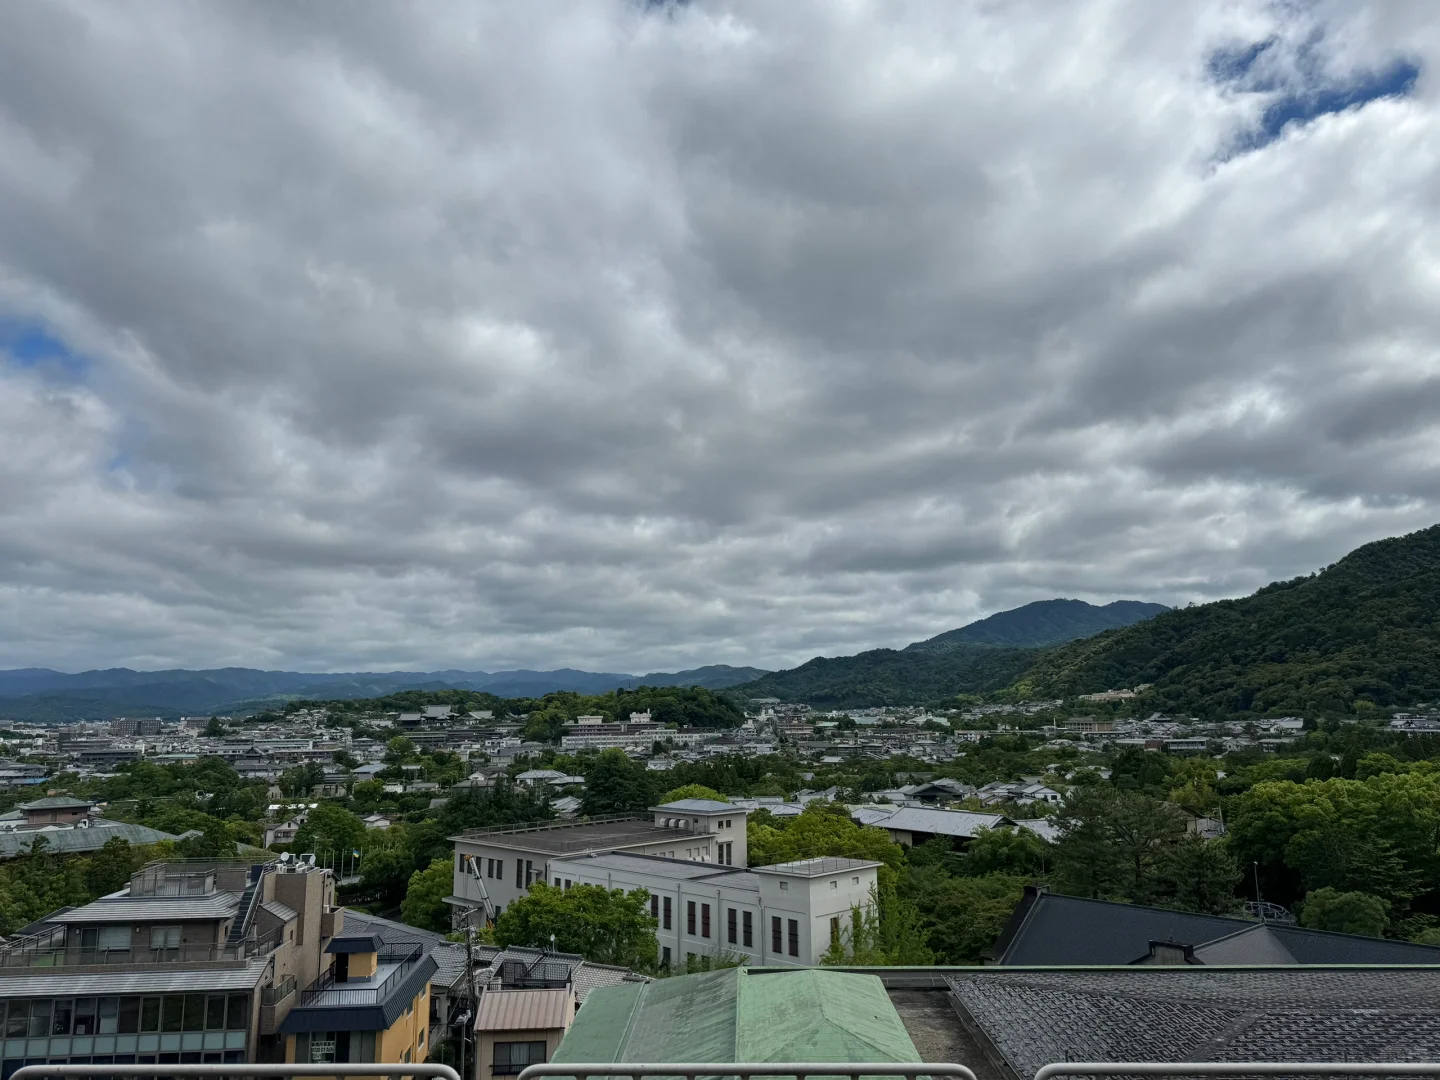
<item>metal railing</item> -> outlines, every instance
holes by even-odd
[[[261,992],[261,1006],[272,1006],[282,1001],[296,991],[298,985],[294,975],[290,974],[278,983],[272,986],[264,987]]]
[[[1062,1062],[1043,1065],[1035,1074],[1034,1080],[1046,1080],[1061,1076],[1219,1076],[1223,1077],[1260,1076],[1440,1076],[1440,1063],[1393,1062]]]
[[[172,947],[116,949],[85,948],[67,941],[66,927],[59,927],[0,946],[0,968],[75,968],[92,967],[137,969],[142,968],[220,964],[233,965],[238,962],[269,955],[283,942],[283,934],[275,931],[263,938],[249,937],[235,944],[187,943]]]
[[[537,1080],[548,1077],[574,1077],[580,1080],[590,1077],[685,1077],[690,1080],[700,1077],[794,1077],[830,1077],[841,1076],[856,1080],[862,1077],[954,1077],[960,1080],[976,1080],[974,1072],[967,1066],[950,1063],[862,1062],[729,1062],[645,1063],[550,1063],[532,1064],[519,1073],[519,1080]]]
[[[334,1077],[338,1075],[376,1077],[413,1077],[417,1080],[462,1080],[452,1067],[437,1064],[381,1063],[256,1064],[252,1063],[228,1063],[224,1064],[129,1064],[27,1065],[16,1071],[10,1080],[39,1080],[43,1078],[98,1077],[153,1077],[159,1075],[170,1077]]]
[[[609,825],[632,824],[636,826],[636,831],[644,834],[681,833],[688,835],[699,835],[704,831],[698,826],[656,825],[652,814],[615,813],[568,819],[548,819],[465,830],[456,835],[466,840],[481,840],[487,837],[493,837],[572,829],[586,825]],[[569,842],[547,841],[546,848],[582,849],[595,846],[594,838],[582,838]]]
[[[417,946],[405,953],[382,953],[377,956],[377,964],[394,963],[399,964],[380,984],[372,986],[353,986],[346,982],[336,982],[332,971],[301,994],[296,1006],[303,1007],[319,1004],[345,1006],[378,1004],[387,998],[398,982],[411,973],[424,958],[424,948]]]

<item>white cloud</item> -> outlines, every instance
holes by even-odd
[[[1436,91],[1440,20],[1427,5],[1169,5],[1107,0],[1075,5],[701,1],[655,9],[616,1],[577,6],[428,4],[419,9],[153,4],[13,6],[0,11],[0,333],[0,533],[0,666],[552,667],[642,671],[714,662],[775,664],[924,637],[994,610],[1054,595],[1182,601],[1239,593],[1328,562],[1361,542],[1437,520]],[[1295,79],[1221,86],[1209,74],[1213,52],[1273,38],[1274,70],[1342,80],[1405,57],[1422,71],[1411,94],[1292,126],[1270,145],[1221,161]],[[17,335],[40,331],[85,359],[84,367],[37,363]]]

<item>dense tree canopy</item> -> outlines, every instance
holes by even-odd
[[[649,893],[642,889],[627,892],[581,883],[564,890],[538,881],[525,896],[508,905],[497,922],[494,930],[496,944],[548,948],[552,943],[557,950],[578,953],[593,962],[645,969],[655,966],[658,950],[655,919],[649,914]]]

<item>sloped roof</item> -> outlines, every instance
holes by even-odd
[[[984,829],[991,829],[1012,823],[1009,818],[999,814],[976,813],[967,811],[904,806],[885,819],[874,823],[885,829],[928,833],[963,838],[972,838]]]
[[[552,1060],[559,1062],[637,1062],[786,1061],[920,1061],[918,1056],[878,977],[815,968],[754,975],[736,968],[642,983],[627,983],[593,990]]]
[[[1001,966],[1128,965],[1147,955],[1152,941],[1201,946],[1257,926],[1253,920],[1200,914],[1051,893],[1030,887],[995,946]],[[1440,964],[1440,947],[1270,923],[1265,927],[1298,964]],[[1243,961],[1204,960],[1208,963],[1247,963]],[[1252,960],[1248,963],[1267,963],[1273,961]]]
[[[1238,971],[1191,966],[1099,971],[1020,971],[991,968],[945,976],[961,1011],[1017,1077],[1030,1077],[1041,1064],[1054,1061],[1435,1061],[1440,1055],[1440,1014],[1432,1005],[1440,991],[1440,971],[1414,968],[1385,971],[1297,966],[1270,970]]]
[[[0,858],[12,858],[30,850],[32,842],[37,837],[44,837],[46,850],[59,854],[72,854],[98,851],[109,839],[120,838],[134,845],[156,843],[167,840],[177,840],[177,836],[137,824],[113,823],[92,824],[86,828],[49,828],[0,832]]]
[[[17,809],[22,810],[61,809],[72,809],[87,808],[93,805],[92,800],[79,799],[68,796],[50,796],[32,802],[17,804]]]
[[[120,970],[86,973],[63,971],[36,974],[45,969],[27,968],[0,969],[0,999],[28,997],[50,997],[58,995],[170,993],[186,991],[253,989],[265,974],[270,961],[262,959],[253,961],[242,967],[212,967],[204,969],[192,969],[180,964],[142,971]]]
[[[207,895],[193,896],[147,896],[111,895],[74,909],[61,916],[52,916],[50,921],[69,924],[88,923],[104,924],[109,923],[163,921],[197,921],[220,920],[234,916],[239,900],[237,893],[218,891]]]
[[[481,995],[475,1022],[475,1031],[531,1031],[561,1029],[566,1026],[567,1015],[572,1007],[572,992],[566,989],[528,989],[506,990],[485,990]]]
[[[1246,928],[1196,947],[1193,951],[1194,958],[1208,965],[1268,965],[1297,963],[1295,958],[1269,927],[1263,924],[1254,924]]]

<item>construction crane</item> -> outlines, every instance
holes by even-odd
[[[470,873],[477,885],[485,913],[486,925],[493,925],[496,919],[495,909],[484,883],[477,860],[469,857],[466,861]]]

